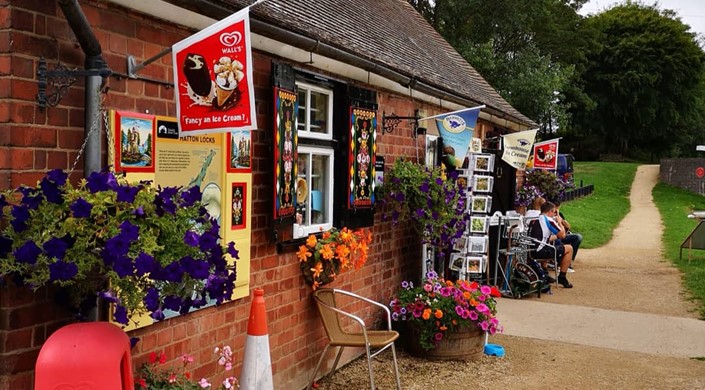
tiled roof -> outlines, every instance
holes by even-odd
[[[379,64],[454,95],[477,102],[511,117],[511,121],[527,125],[536,125],[533,121],[516,110],[497,93],[472,66],[425,21],[406,0],[267,0],[251,9],[251,18],[256,19],[317,40],[339,49]],[[238,9],[251,4],[254,0],[221,0],[216,1]]]

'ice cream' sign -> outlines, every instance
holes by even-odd
[[[249,7],[238,12],[173,45],[172,52],[179,131],[180,135],[214,132],[227,132],[236,129],[250,130],[257,127],[256,121],[252,77],[252,65],[249,26]]]

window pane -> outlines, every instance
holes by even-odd
[[[302,131],[306,131],[307,115],[307,105],[308,107],[306,96],[307,98],[307,91],[304,87],[299,87],[298,92],[298,123],[297,130]]]
[[[328,169],[329,165],[329,156],[321,155],[312,155],[312,164],[311,187],[310,201],[311,209],[311,224],[321,224],[331,222],[328,217],[329,216],[328,209],[329,188],[327,184],[330,182]]]
[[[312,91],[311,90],[310,97],[311,95],[310,110],[310,132],[326,134],[329,132],[328,128],[329,124],[327,123],[328,119],[328,94]]]

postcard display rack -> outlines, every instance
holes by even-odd
[[[467,186],[466,212],[468,213],[468,220],[464,234],[455,243],[451,254],[449,268],[458,273],[459,279],[468,280],[482,280],[485,276],[489,279],[488,270],[489,238],[490,213],[492,200],[494,161],[495,156],[491,154],[479,153],[469,153],[469,163],[468,168],[459,170],[458,182]]]

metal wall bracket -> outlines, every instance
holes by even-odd
[[[39,61],[37,71],[38,85],[37,102],[42,110],[48,106],[53,107],[57,106],[63,97],[68,93],[68,89],[75,83],[78,77],[100,76],[104,79],[112,75],[112,70],[106,66],[99,69],[85,70],[80,70],[76,68],[70,69],[60,63],[57,64],[54,70],[48,70],[46,60],[42,57]]]
[[[414,116],[398,116],[393,113],[388,116],[383,112],[382,123],[382,133],[389,133],[393,132],[400,123],[404,120],[413,120],[413,136],[416,137],[420,117],[418,108],[414,112]]]

